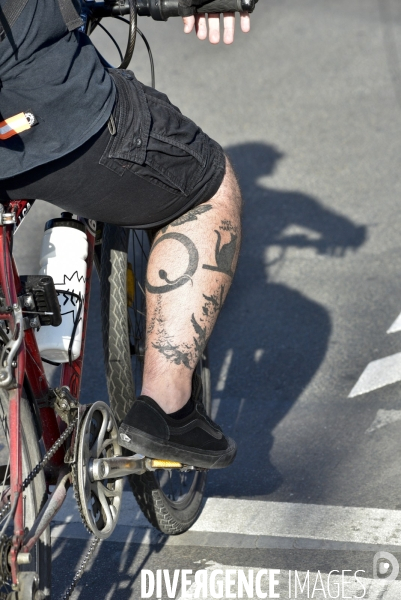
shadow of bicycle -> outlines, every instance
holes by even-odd
[[[210,472],[207,492],[208,496],[266,497],[282,486],[282,475],[269,459],[274,439],[273,431],[280,424],[317,372],[325,356],[332,328],[330,316],[325,307],[283,282],[281,275],[284,269],[296,281],[299,259],[308,260],[311,266],[319,255],[339,260],[350,250],[356,251],[365,241],[367,228],[353,224],[347,217],[326,208],[316,199],[300,192],[271,189],[260,179],[272,174],[283,154],[274,147],[263,143],[248,143],[228,148],[228,153],[235,167],[244,196],[244,235],[238,270],[225,306],[219,319],[210,345],[212,370],[214,415],[227,433],[235,438],[238,444],[238,455],[233,466],[221,472]],[[328,277],[331,263],[327,263]],[[299,501],[304,491],[299,490]]]
[[[126,541],[109,541],[101,542],[94,552],[86,568],[82,578],[72,594],[74,600],[84,600],[96,598],[127,600],[139,596],[141,570],[164,549],[166,537],[156,532],[143,529],[142,540],[140,530],[134,534],[135,527],[126,528]],[[52,598],[63,597],[79,567],[87,554],[91,541],[69,537],[57,537],[52,543]],[[158,543],[149,544],[149,534],[154,538],[159,537]]]

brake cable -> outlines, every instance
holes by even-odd
[[[129,5],[130,9],[130,23],[129,31],[128,42],[124,58],[119,67],[119,69],[126,69],[129,65],[131,61],[135,46],[136,39],[137,23],[137,9],[135,0],[128,0]]]
[[[143,41],[147,49],[150,63],[151,75],[151,87],[155,89],[155,73],[154,62],[152,52],[149,44],[146,37],[145,36],[141,30],[137,27],[136,30],[137,34],[139,34]],[[114,16],[115,19],[123,22],[129,25],[130,21],[120,16]]]

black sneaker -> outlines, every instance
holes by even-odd
[[[181,419],[174,419],[165,413],[154,400],[146,396],[140,396],[135,402],[119,427],[119,443],[125,448],[148,457],[180,462],[184,464],[208,469],[228,467],[233,461],[236,454],[236,445],[234,440],[225,437],[220,427],[213,422],[207,415],[203,403],[199,400],[200,392],[197,386],[193,385],[192,399],[194,400],[194,408],[189,415]]]

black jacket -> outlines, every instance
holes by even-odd
[[[0,139],[0,179],[5,179],[62,156],[80,146],[99,130],[110,116],[114,101],[115,91],[112,79],[103,66],[95,49],[88,38],[82,31],[66,26],[66,17],[61,12],[59,0],[29,0],[11,28],[11,36],[7,32],[0,46],[0,123],[6,119],[22,112],[31,111],[39,123],[30,129],[7,139]],[[5,8],[9,0],[0,0],[0,10]]]

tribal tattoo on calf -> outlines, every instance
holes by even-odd
[[[164,285],[154,286],[146,278],[146,288],[150,293],[157,294],[165,293],[176,289],[189,281],[192,283],[192,277],[198,268],[199,254],[197,249],[189,237],[179,233],[171,232],[163,235],[153,244],[149,258],[156,247],[161,243],[169,239],[173,239],[181,243],[186,249],[188,253],[188,265],[184,273],[173,280],[170,280],[166,271],[161,268],[158,273],[160,279],[166,282]]]
[[[232,278],[234,274],[233,267],[234,260],[237,252],[237,245],[238,237],[237,233],[232,233],[238,228],[234,228],[231,224],[232,229],[227,229],[228,225],[223,225],[219,228],[230,232],[231,237],[230,241],[222,245],[221,244],[222,237],[220,231],[215,230],[217,237],[217,241],[215,249],[215,257],[216,265],[203,264],[201,268],[205,269],[220,272],[229,276]],[[221,223],[231,223],[228,221],[224,221]]]
[[[212,206],[208,204],[202,204],[189,211],[168,225],[161,229],[161,233],[165,233],[169,227],[177,227],[185,223],[192,221],[198,220],[198,216],[210,210],[212,210]]]
[[[153,245],[151,252],[160,244],[166,240],[175,240],[184,246],[188,254],[188,264],[184,273],[171,280],[165,270],[159,270],[158,276],[164,283],[160,285],[153,285],[146,279],[146,288],[148,292],[158,295],[154,312],[149,322],[147,333],[155,335],[157,341],[152,341],[152,346],[165,357],[167,361],[179,365],[183,365],[189,369],[194,369],[203,352],[217,316],[221,309],[226,295],[226,285],[220,284],[210,295],[202,294],[204,302],[201,308],[201,315],[197,317],[192,313],[190,320],[193,331],[192,343],[184,342],[176,342],[173,336],[166,329],[166,320],[163,314],[162,294],[174,290],[188,282],[192,283],[192,278],[198,268],[199,258],[198,250],[188,236],[175,232],[166,232],[169,226],[176,227],[190,221],[196,221],[200,215],[213,208],[209,205],[202,205],[190,211],[166,227],[161,230],[162,234]],[[228,220],[222,220],[218,230],[214,230],[217,236],[217,240],[215,248],[215,265],[202,264],[202,268],[224,274],[233,278],[235,263],[238,252],[239,229]],[[224,232],[224,238],[229,232],[230,240],[222,244],[222,235],[220,231]]]
[[[161,299],[157,301],[155,312],[152,317],[148,332],[153,332],[156,328],[157,338],[157,342],[152,342],[152,346],[162,354],[168,361],[177,365],[183,365],[189,369],[194,369],[202,354],[207,342],[208,337],[213,326],[215,319],[223,304],[225,297],[225,285],[220,285],[219,289],[214,293],[209,296],[202,294],[205,301],[202,307],[202,314],[197,320],[193,312],[191,316],[191,324],[194,330],[193,343],[175,343],[173,337],[166,332],[165,324],[165,320],[162,314]]]

